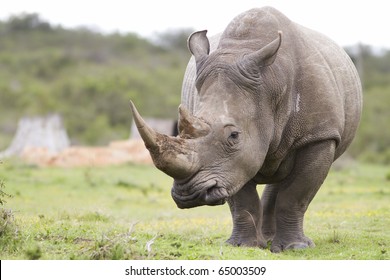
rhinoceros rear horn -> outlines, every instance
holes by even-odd
[[[202,137],[203,136],[207,135],[210,131],[211,129],[209,125],[203,120],[192,115],[184,106],[180,105],[179,108],[179,119],[178,126],[180,134],[180,137],[185,139]]]
[[[259,50],[244,57],[243,61],[241,61],[241,62],[245,68],[249,69],[252,67],[256,68],[268,66],[272,64],[275,60],[282,41],[282,31],[278,31],[278,38],[277,38]]]
[[[184,179],[189,177],[197,171],[198,167],[198,159],[197,154],[189,142],[185,142],[187,140],[158,133],[148,126],[138,112],[134,104],[130,100],[130,105],[132,110],[134,121],[147,149],[148,149],[151,156],[156,167],[168,175],[176,179]]]

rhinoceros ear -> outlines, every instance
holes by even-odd
[[[210,50],[210,44],[208,39],[206,35],[207,34],[207,30],[202,30],[204,31],[199,31],[192,33],[189,37],[187,42],[188,44],[188,48],[192,55],[194,55],[195,59],[197,63],[202,59],[209,54]]]
[[[278,38],[273,41],[259,50],[255,52],[245,56],[242,62],[243,64],[246,68],[251,67],[255,67],[255,68],[268,66],[273,64],[276,58],[277,54],[278,51],[281,45],[282,37],[282,31],[278,31]]]

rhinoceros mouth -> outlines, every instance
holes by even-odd
[[[174,182],[171,193],[173,199],[177,205],[179,209],[191,208],[206,205],[212,206],[221,205],[225,203],[228,196],[228,193],[225,188],[219,187],[216,181],[209,181],[205,184],[202,184],[188,187],[184,188],[184,187]],[[188,191],[192,189],[194,191]],[[184,190],[187,189],[187,191]]]

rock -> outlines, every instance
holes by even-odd
[[[63,125],[61,117],[56,114],[55,114],[44,117],[37,117],[29,118],[27,117],[23,118],[19,121],[17,131],[9,147],[4,151],[0,153],[0,158],[4,158],[14,156],[19,156],[27,149],[37,149],[42,151],[45,150],[45,153],[50,153],[54,154],[60,152],[65,148],[69,147],[70,143],[67,133]]]

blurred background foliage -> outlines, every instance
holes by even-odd
[[[186,46],[187,37],[193,30],[187,29],[167,31],[150,39],[143,38],[134,33],[122,34],[104,34],[84,28],[74,29],[65,29],[60,26],[54,26],[40,18],[37,14],[21,14],[0,22],[0,150],[5,149],[9,144],[16,130],[18,120],[22,117],[59,113],[62,117],[73,144],[84,145],[103,145],[113,140],[129,138],[131,118],[128,102],[131,98],[137,105],[144,116],[166,118],[176,118],[180,100],[181,84],[187,62],[190,56]],[[359,132],[349,152],[354,158],[372,162],[390,163],[390,133],[389,129],[390,113],[390,50],[377,50],[370,46],[360,45],[346,48],[360,72],[364,89],[364,110]]]
[[[102,145],[111,140],[129,138],[131,119],[129,100],[133,100],[145,116],[167,118],[176,118],[178,105],[180,100],[181,81],[190,55],[186,47],[186,40],[192,30],[171,31],[165,34],[158,34],[153,42],[140,37],[136,34],[102,34],[86,29],[64,29],[59,26],[53,26],[42,20],[37,14],[22,14],[0,23],[0,132],[0,150],[7,146],[15,131],[19,118],[26,116],[44,115],[51,113],[59,113],[63,118],[68,132],[74,144]]]

